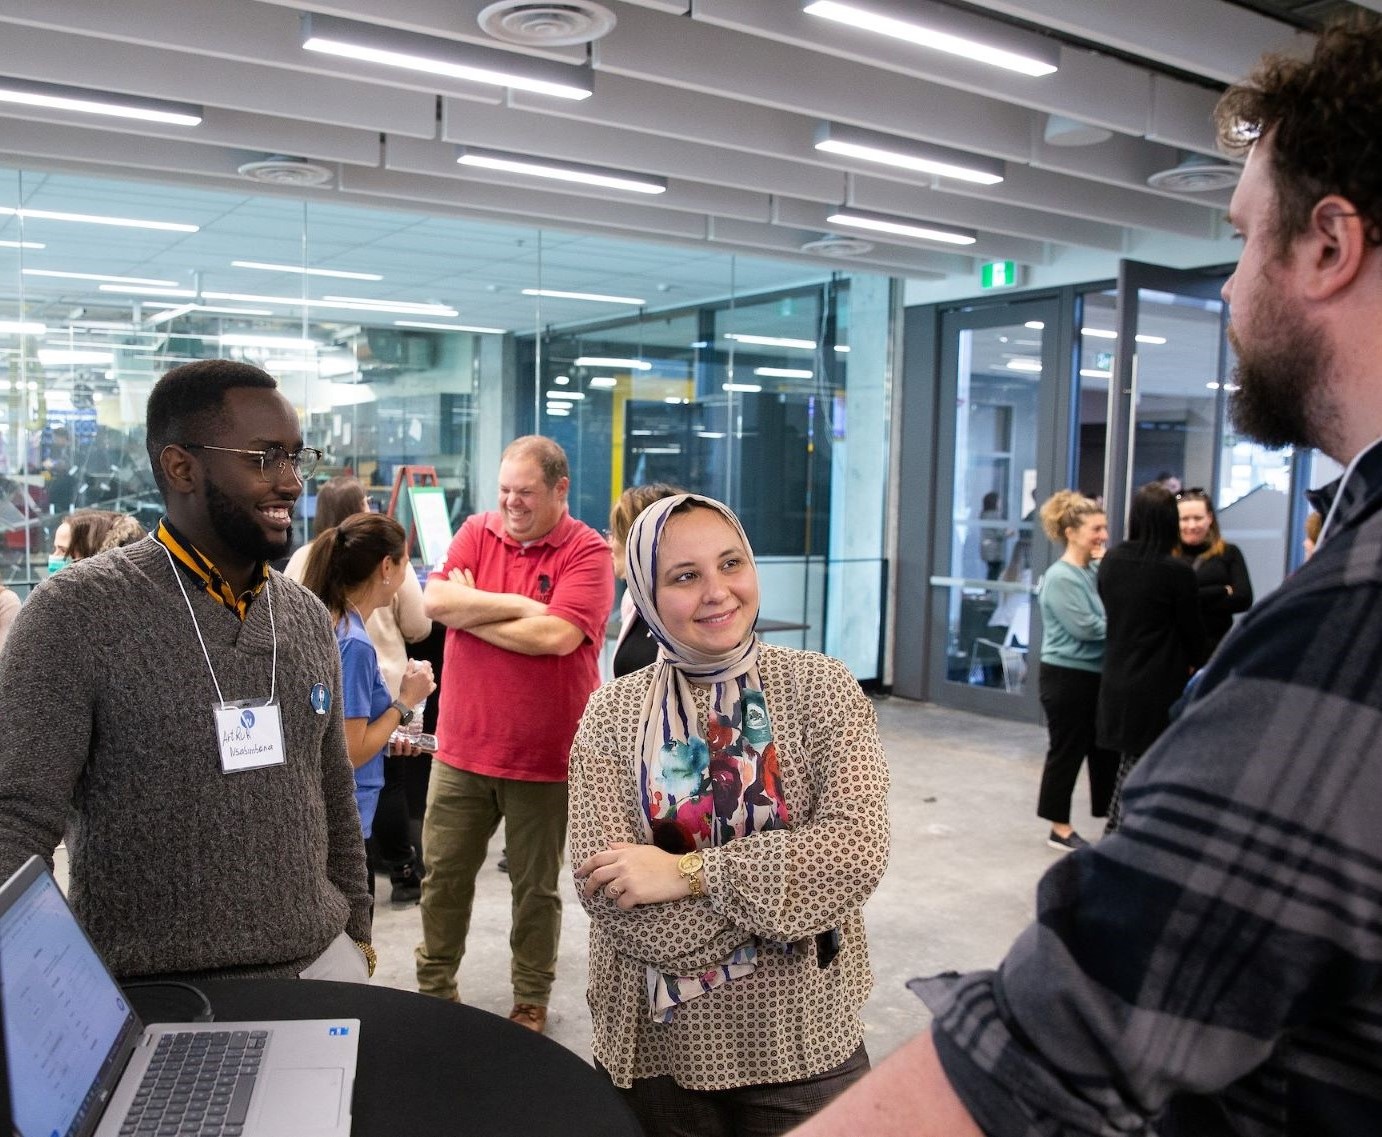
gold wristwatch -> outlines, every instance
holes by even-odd
[[[699,874],[704,866],[704,859],[700,852],[692,851],[681,856],[677,863],[678,870],[688,884],[690,898],[695,899],[705,895],[705,890]]]
[[[366,960],[368,969],[367,976],[371,978],[374,974],[377,966],[377,954],[371,943],[359,940],[353,941]]]

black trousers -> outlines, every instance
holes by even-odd
[[[871,1065],[863,1043],[842,1063],[820,1074],[796,1081],[747,1086],[717,1091],[699,1091],[682,1088],[669,1076],[635,1080],[631,1089],[615,1088],[637,1117],[646,1137],[779,1137],[807,1120],[868,1072]],[[609,1076],[597,1062],[596,1068]]]
[[[1095,715],[1101,679],[1100,673],[1042,663],[1039,670],[1040,700],[1048,723],[1049,745],[1042,777],[1037,812],[1039,817],[1058,824],[1069,824],[1071,800],[1082,763],[1088,760],[1091,797],[1091,811],[1094,817],[1107,817],[1118,771],[1119,754],[1099,747],[1095,744]]]

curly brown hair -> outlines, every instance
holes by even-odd
[[[1312,57],[1306,61],[1280,52],[1267,55],[1252,76],[1228,88],[1214,110],[1220,145],[1229,153],[1245,154],[1257,139],[1270,136],[1270,162],[1276,197],[1275,229],[1278,248],[1283,255],[1308,226],[1311,212],[1322,197],[1337,193],[1353,204],[1364,224],[1367,242],[1382,245],[1382,23],[1373,15],[1360,13],[1329,26],[1319,35]]]

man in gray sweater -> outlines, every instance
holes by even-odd
[[[156,383],[149,400],[147,446],[167,515],[148,540],[78,562],[36,588],[13,626],[0,666],[0,874],[7,875],[35,852],[49,859],[65,831],[70,857],[70,899],[80,919],[116,975],[322,976],[366,976],[372,911],[341,713],[340,656],[326,611],[312,594],[267,567],[288,549],[293,506],[319,454],[303,447],[296,412],[268,374],[243,363],[211,359],[176,368]]]

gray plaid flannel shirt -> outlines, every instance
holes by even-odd
[[[1117,834],[1057,862],[1039,884],[1037,920],[1019,937],[998,970],[929,980],[920,985],[935,1013],[934,1038],[947,1075],[983,1130],[995,1137],[1126,1134],[1351,1137],[1382,1132],[1382,444],[1376,443],[1346,471],[1326,536],[1314,558],[1244,617],[1212,660],[1184,713],[1145,756],[1125,786],[1123,827]]]

